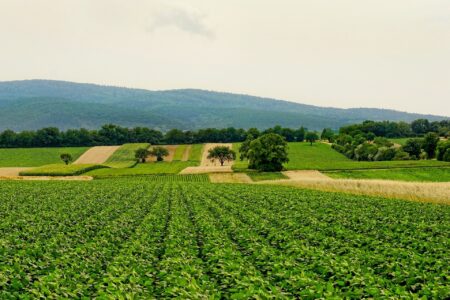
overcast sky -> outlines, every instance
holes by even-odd
[[[144,88],[153,90],[183,88],[196,88],[241,93],[289,100],[322,106],[391,108],[409,112],[430,113],[450,116],[450,0],[195,0],[0,0],[0,81],[41,78]]]

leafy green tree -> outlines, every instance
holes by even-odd
[[[430,129],[430,124],[428,120],[426,119],[417,119],[411,123],[411,128],[414,133],[418,135],[424,134],[428,132]]]
[[[450,141],[441,141],[443,142],[439,142],[437,148],[437,160],[444,161],[450,161],[450,160],[445,159],[446,153],[450,153]]]
[[[294,131],[294,136],[296,141],[301,142],[303,142],[305,139],[306,130],[303,126],[297,130]]]
[[[169,151],[165,148],[160,146],[156,146],[158,147],[153,147],[151,151],[148,153],[152,156],[155,156],[157,161],[159,162],[164,160],[164,156],[165,157],[169,155]]]
[[[361,161],[372,161],[377,153],[379,148],[375,145],[367,142],[360,145],[354,150],[355,158],[356,160]]]
[[[373,141],[376,137],[376,135],[372,132],[368,132],[366,135],[366,139],[369,141]]]
[[[310,143],[311,147],[313,144],[313,143],[319,139],[318,134],[315,132],[307,132],[305,136],[305,140]]]
[[[249,134],[248,133],[246,140],[243,142],[241,144],[239,149],[240,157],[239,157],[241,161],[248,158],[248,153],[250,146],[251,142],[256,138],[253,135]]]
[[[331,143],[334,141],[334,137],[335,135],[332,129],[330,128],[324,128],[321,134],[321,138],[322,140],[326,140]]]
[[[270,134],[265,134],[254,140],[250,144],[248,152],[249,168],[256,169],[262,171],[281,171],[283,168],[283,163],[289,162],[287,149],[288,145],[286,141],[282,136],[272,133],[268,133]]]
[[[420,155],[422,147],[422,140],[417,138],[413,138],[415,139],[408,139],[403,147],[402,146],[403,151],[407,152],[413,160],[414,159],[418,159]]]
[[[68,153],[64,153],[60,155],[60,159],[66,164],[64,165],[68,165],[71,161],[72,163],[73,158],[71,154]]]
[[[146,162],[146,158],[150,155],[150,151],[148,149],[144,148],[140,148],[136,150],[135,151],[135,158],[142,163],[144,163]]]
[[[439,137],[436,133],[432,132],[430,132],[425,135],[422,143],[422,147],[427,154],[428,159],[431,159],[435,157],[435,154],[437,146],[439,141]]]
[[[236,159],[236,154],[233,150],[226,146],[217,146],[213,148],[208,150],[208,154],[207,158],[211,160],[213,162],[217,159],[220,163],[222,167],[226,161],[230,162]]]

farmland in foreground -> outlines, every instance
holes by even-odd
[[[74,161],[90,147],[67,147],[63,148],[59,147],[60,148],[0,148],[0,167],[32,167],[45,165],[50,164],[64,164],[60,159],[60,154],[64,153],[68,153],[72,155]]]
[[[321,143],[314,143],[311,147],[309,143],[303,142],[304,143],[295,142],[293,143],[288,143],[289,162],[285,166],[287,170],[319,170],[323,171],[330,170],[342,170],[365,169],[396,168],[421,167],[438,167],[443,166],[450,167],[450,163],[433,160],[418,160],[396,161],[355,161],[348,158],[334,150],[329,145]],[[245,170],[247,167],[247,161],[241,161],[237,159],[233,168],[236,170]],[[233,149],[236,150],[239,148],[239,143],[233,144]]]
[[[248,298],[253,295],[262,298],[336,298],[424,297],[442,299],[450,297],[449,276],[449,238],[450,206],[301,190],[287,187],[167,182],[150,182],[142,178],[110,179],[87,182],[0,182],[0,298],[39,298],[56,297],[73,298],[112,297],[157,298],[177,296],[183,298]]]

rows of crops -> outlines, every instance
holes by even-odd
[[[450,297],[449,276],[450,207],[446,206],[308,191],[283,187],[172,182],[166,183],[150,181],[144,177],[80,182],[0,182],[0,298],[35,298],[40,297],[91,298],[96,296],[115,299],[180,297],[193,299],[210,298],[246,299],[251,297],[268,298],[339,298],[424,297],[442,299]]]

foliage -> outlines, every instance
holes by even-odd
[[[330,128],[324,128],[321,134],[321,137],[319,137],[323,140],[326,140],[331,143],[332,142],[334,141],[334,137],[335,135],[332,129]]]
[[[213,163],[216,159],[220,162],[221,166],[223,166],[225,161],[231,162],[232,161],[236,159],[236,154],[233,150],[226,146],[217,146],[213,148],[208,150],[208,154],[207,158],[211,160]]]
[[[413,139],[408,139],[403,147],[402,147],[404,151],[408,153],[412,158],[417,159],[420,157],[420,154],[422,150],[422,146],[423,142],[422,139],[415,138]]]
[[[418,203],[362,196],[320,192],[283,187],[243,185],[214,185],[209,183],[155,182],[147,178],[100,180],[87,183],[69,182],[0,182],[0,198],[2,234],[0,238],[1,299],[67,298],[136,299],[171,298],[194,299],[331,299],[428,298],[449,299],[448,276],[449,272],[448,253],[450,206]]]
[[[256,169],[260,171],[279,171],[283,169],[283,164],[289,161],[288,157],[287,148],[287,143],[283,137],[277,134],[271,133],[269,134],[265,134],[254,140],[250,144],[250,146],[247,154],[249,162],[249,168]]]
[[[60,159],[66,164],[64,165],[68,165],[69,163],[73,161],[73,158],[70,153],[63,153],[60,155]]]
[[[429,168],[423,167],[421,168],[405,168],[374,170],[349,170],[325,173],[329,176],[333,178],[364,179],[381,179],[390,180],[413,181],[436,182],[450,182],[450,168]]]
[[[450,156],[448,155],[450,152],[450,140],[446,140],[448,141],[441,141],[438,143],[437,150],[437,159],[441,161],[450,161]]]
[[[142,163],[144,163],[146,162],[146,158],[149,156],[151,152],[146,148],[139,148],[135,150],[135,158]]]
[[[307,132],[305,136],[305,140],[310,143],[311,147],[313,143],[319,139],[319,137],[317,133],[315,132]]]
[[[155,156],[157,161],[160,162],[162,162],[164,159],[164,157],[169,155],[169,151],[165,147],[157,146],[155,147],[154,147],[149,151],[149,155],[154,156]]]
[[[74,161],[85,152],[89,147],[68,147],[66,148],[16,148],[0,149],[0,167],[33,167],[40,166],[48,164],[54,164],[63,163],[60,158],[60,155],[64,153],[70,154]]]
[[[439,141],[439,137],[436,133],[430,132],[425,135],[423,140],[422,143],[422,147],[425,152],[426,152],[428,159],[434,158],[436,153],[436,149]]]
[[[107,167],[103,165],[87,164],[72,164],[68,165],[56,164],[52,164],[50,165],[46,165],[28,170],[20,172],[20,176],[75,176],[83,174],[93,170],[102,169]]]

